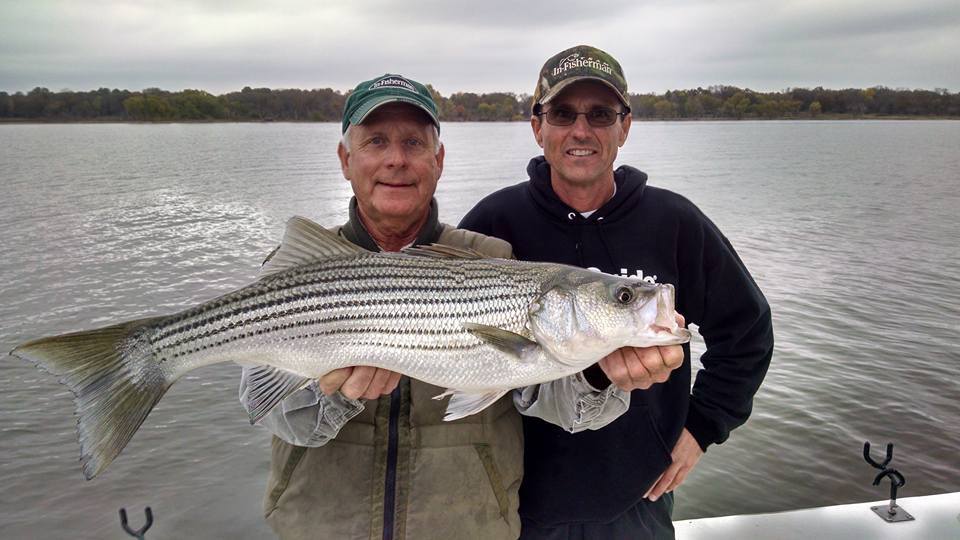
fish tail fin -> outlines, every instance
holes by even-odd
[[[159,318],[137,320],[94,330],[43,338],[22,344],[11,351],[11,355],[33,362],[40,368],[57,376],[73,392],[76,410],[78,438],[81,448],[81,462],[85,477],[90,480],[106,467],[122,450],[172,383],[157,361],[144,329]]]

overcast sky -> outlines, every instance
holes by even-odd
[[[822,86],[829,88],[883,86],[960,91],[960,0],[671,0],[621,1],[476,0],[469,2],[438,0],[273,0],[54,1],[36,0],[0,0],[0,91],[27,91],[39,85],[54,90],[87,90],[103,87],[137,90],[153,86],[171,90],[198,88],[220,93],[251,87],[349,89],[361,81],[390,71],[433,85],[445,96],[458,91],[532,93],[539,68],[550,55],[575,44],[588,43],[610,52],[623,65],[631,92],[640,93],[723,84],[762,90]]]

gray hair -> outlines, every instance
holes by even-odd
[[[433,134],[434,148],[435,155],[439,153],[441,146],[441,142],[438,128],[435,124],[431,124]],[[349,153],[350,151],[350,135],[353,124],[349,124],[340,141],[345,150]]]

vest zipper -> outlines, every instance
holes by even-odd
[[[387,449],[384,500],[383,540],[390,540],[394,539],[396,495],[396,482],[399,439],[399,421],[401,401],[401,387],[399,386],[390,394],[390,405],[388,429],[388,445]]]

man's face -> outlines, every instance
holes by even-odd
[[[585,186],[594,185],[613,176],[613,164],[620,146],[624,144],[632,121],[629,115],[617,120],[613,125],[605,127],[594,127],[589,125],[584,115],[578,115],[574,124],[567,126],[553,126],[544,117],[533,116],[531,121],[536,140],[543,149],[545,158],[551,167],[552,180],[573,186]],[[594,81],[580,81],[570,85],[543,107],[543,112],[562,107],[575,112],[587,112],[598,107],[608,107],[620,112],[623,108],[615,93],[604,84]]]
[[[423,112],[410,105],[399,103],[389,103],[374,110],[361,124],[351,126],[349,134],[349,151],[341,145],[338,149],[343,175],[351,184],[362,215],[373,222],[388,220],[406,220],[415,221],[425,216],[442,170],[444,151],[435,152],[436,142],[433,125]]]

